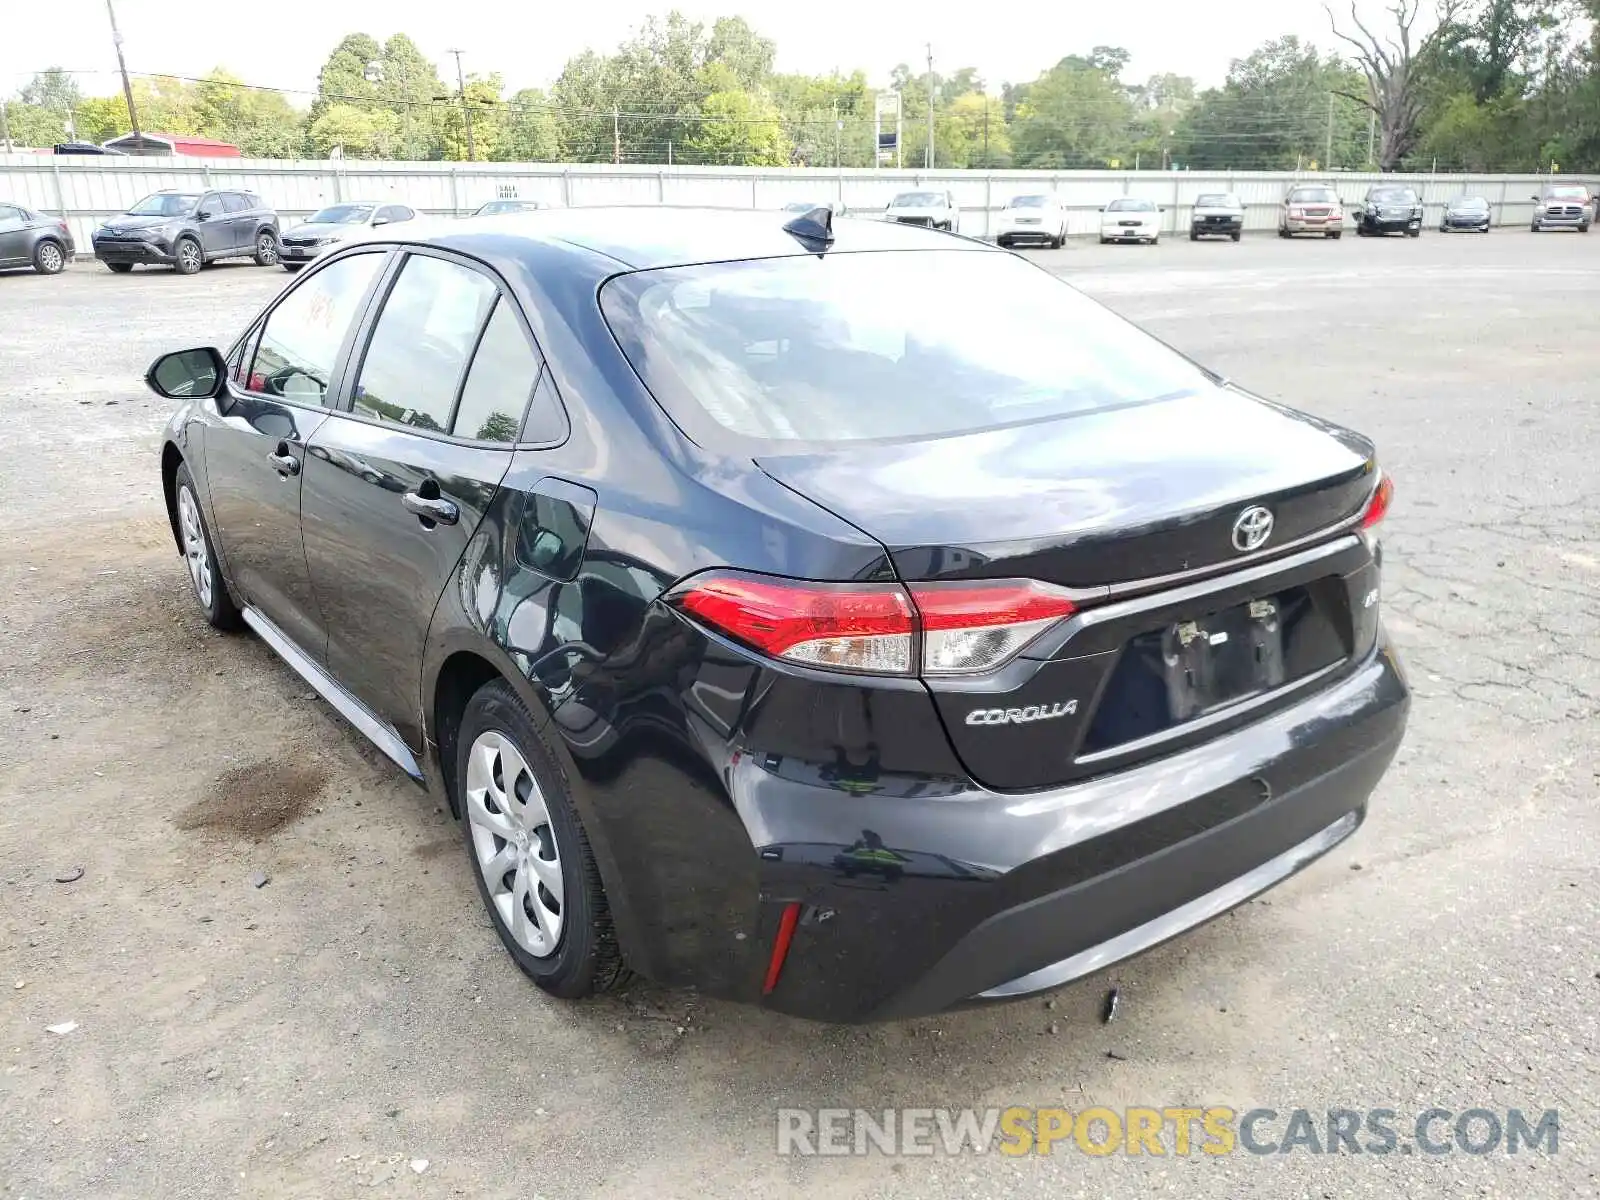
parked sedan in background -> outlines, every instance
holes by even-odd
[[[149,385],[181,403],[162,436],[158,478],[194,598],[213,627],[249,626],[365,737],[449,807],[489,922],[517,966],[553,996],[576,998],[617,985],[628,973],[823,1021],[887,1020],[1050,990],[1181,934],[1282,881],[1353,834],[1404,733],[1408,685],[1381,626],[1378,531],[1393,490],[1366,437],[1254,397],[1176,353],[1042,269],[984,243],[874,221],[788,220],[774,213],[668,208],[561,209],[509,224],[394,225],[311,266],[224,350],[177,351],[153,363]]]
[[[1473,231],[1486,234],[1491,230],[1492,212],[1489,201],[1484,196],[1464,196],[1449,200],[1441,217],[1440,232]]]
[[[207,263],[227,258],[250,257],[259,265],[273,266],[279,259],[279,224],[277,215],[255,193],[227,190],[193,192],[165,190],[146,196],[118,217],[111,218],[92,235],[95,256],[114,272],[127,273],[136,265],[171,265],[178,274],[194,275]]]
[[[1020,244],[1039,244],[1058,249],[1064,244],[1067,228],[1067,212],[1060,198],[1051,193],[1018,195],[1012,198],[999,214],[996,229],[996,243],[1004,248]]]
[[[471,215],[476,216],[490,216],[541,210],[544,206],[540,201],[529,199],[497,199],[485,203]]]
[[[1332,187],[1317,185],[1302,185],[1290,189],[1282,203],[1278,227],[1278,237],[1286,238],[1302,234],[1315,234],[1338,240],[1342,233],[1343,205]]]
[[[938,230],[954,231],[960,217],[952,193],[945,191],[917,191],[904,193],[895,196],[886,209],[885,219],[891,222],[927,226]]]
[[[1099,241],[1103,244],[1119,241],[1144,242],[1153,245],[1158,243],[1164,210],[1150,200],[1133,197],[1120,197],[1101,208]]]
[[[340,203],[323,208],[306,221],[285,231],[282,238],[282,264],[290,272],[296,271],[332,247],[352,238],[366,235],[372,228],[414,219],[417,214],[411,207],[402,204],[375,201]]]
[[[1394,233],[1402,233],[1414,238],[1420,236],[1424,215],[1424,206],[1418,193],[1412,187],[1384,185],[1370,188],[1361,204],[1356,206],[1356,231],[1359,236],[1378,236]]]
[[[1204,236],[1227,236],[1237,243],[1241,238],[1245,213],[1244,205],[1235,194],[1202,194],[1196,198],[1191,215],[1190,240],[1195,241]]]
[[[61,272],[74,255],[75,248],[71,232],[66,220],[48,216],[15,204],[0,202],[0,269],[28,267],[41,274],[51,275]]]
[[[1550,184],[1543,187],[1540,194],[1533,197],[1537,205],[1530,223],[1531,231],[1536,233],[1551,229],[1569,228],[1587,233],[1594,215],[1588,191],[1583,185],[1563,184]]]

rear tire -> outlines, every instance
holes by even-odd
[[[178,274],[187,276],[197,274],[204,264],[204,255],[198,242],[188,236],[179,239],[174,248],[174,269]]]
[[[512,687],[497,678],[481,687],[467,703],[458,735],[456,759],[450,768],[461,816],[464,843],[474,879],[496,931],[515,964],[543,990],[561,998],[581,998],[619,986],[630,977],[621,956],[601,879],[584,829],[571,802],[569,786],[555,756]]]
[[[1192,242],[1196,242],[1201,239],[1198,232],[1192,229],[1189,231],[1189,240]]]
[[[105,264],[113,273],[127,273],[131,272],[134,264],[128,263],[109,262]]]
[[[186,463],[179,463],[174,478],[174,508],[179,538],[195,597],[208,624],[217,629],[225,631],[236,629],[241,623],[240,614],[229,593],[221,572],[214,546],[198,498],[198,491]]]
[[[1236,243],[1241,242],[1242,231],[1233,231],[1230,235],[1232,241]]]
[[[1280,226],[1277,232],[1279,238],[1287,240],[1290,236],[1289,232],[1286,227],[1282,227]]]
[[[276,235],[270,230],[263,230],[256,237],[254,261],[257,265],[270,267],[276,265],[279,260],[279,249]]]
[[[63,247],[57,242],[50,239],[42,239],[35,247],[32,259],[33,270],[41,275],[52,275],[60,273],[67,264]]]
[[[293,273],[301,269],[304,264],[297,262],[289,262],[285,261],[280,264],[286,272]]]

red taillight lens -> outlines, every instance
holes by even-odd
[[[881,584],[818,583],[715,571],[692,579],[670,599],[677,607],[717,631],[772,656],[820,667],[876,674],[970,674],[993,670],[1012,658],[1046,628],[1077,611],[1067,594],[1046,584],[1024,580],[968,581],[953,583]]]
[[[1392,501],[1394,486],[1390,477],[1385,474],[1380,477],[1378,484],[1369,500],[1360,520],[1360,529],[1370,529],[1378,525],[1385,517]]]
[[[998,580],[955,583],[918,583],[909,585],[924,630],[923,671],[932,674],[970,673],[989,670],[1009,660],[1044,629],[1077,611],[1075,603],[1058,589],[1030,580]]]
[[[767,654],[817,666],[875,673],[908,674],[912,671],[914,622],[909,598],[899,585],[828,584],[718,573],[697,577],[674,600],[685,611],[722,632]]]

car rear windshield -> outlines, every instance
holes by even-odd
[[[344,204],[331,206],[318,211],[310,218],[309,223],[320,224],[365,223],[372,214],[373,205]]]
[[[950,435],[1081,413],[1192,392],[1207,382],[1199,368],[1043,270],[1010,255],[965,250],[831,254],[668,268],[620,276],[604,286],[600,296],[605,318],[641,379],[681,428],[703,444],[724,433],[768,443],[826,444]]]
[[[923,192],[897,194],[890,207],[926,207],[937,206],[944,203],[944,197],[937,193]]]
[[[1234,208],[1242,207],[1238,198],[1230,194],[1204,194],[1197,197],[1195,207]]]
[[[1028,208],[1045,207],[1049,202],[1049,197],[1042,195],[1015,196],[1010,202],[1009,207],[1018,208]]]
[[[200,198],[200,194],[176,193],[158,193],[146,196],[126,211],[130,215],[180,216],[188,214],[194,207]]]
[[[1289,195],[1289,201],[1295,203],[1336,203],[1336,195],[1330,188],[1316,187],[1295,188]]]

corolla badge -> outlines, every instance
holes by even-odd
[[[1241,552],[1248,552],[1258,549],[1268,541],[1274,525],[1274,515],[1263,506],[1256,505],[1247,508],[1240,513],[1232,526],[1232,543],[1235,549]]]
[[[965,719],[965,724],[974,726],[985,725],[1021,724],[1058,718],[1077,713],[1077,699],[1067,701],[1043,705],[1033,705],[1017,708],[996,708],[971,710]]]

